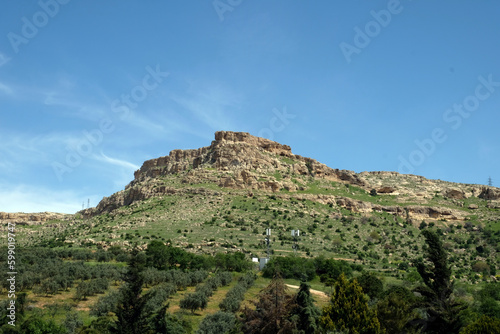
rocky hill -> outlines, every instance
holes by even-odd
[[[454,183],[392,172],[356,172],[331,168],[313,159],[293,154],[289,146],[245,133],[220,131],[215,134],[215,139],[209,146],[191,150],[174,150],[167,156],[146,161],[124,190],[102,199],[97,207],[84,210],[75,215],[59,216],[52,214],[0,214],[1,221],[17,221],[16,242],[20,245],[39,245],[53,247],[97,247],[107,249],[111,246],[146,248],[150,240],[159,240],[197,253],[214,254],[218,252],[241,251],[252,257],[265,257],[267,249],[264,239],[266,229],[272,228],[271,248],[274,254],[284,255],[296,252],[300,256],[322,255],[359,262],[375,270],[391,270],[397,272],[411,267],[413,259],[421,255],[423,242],[420,231],[429,227],[437,231],[452,254],[451,259],[456,277],[464,281],[475,282],[485,273],[484,268],[489,268],[493,280],[500,262],[500,189],[489,186]],[[295,240],[290,230],[300,230],[300,238]]]
[[[210,146],[191,150],[174,150],[167,156],[146,161],[140,169],[135,172],[135,178],[124,190],[102,200],[96,208],[82,211],[83,216],[89,217],[112,212],[118,208],[154,197],[177,194],[212,192],[217,193],[213,187],[204,187],[186,188],[185,185],[215,185],[219,188],[246,190],[250,194],[255,191],[270,192],[282,197],[306,198],[313,201],[342,207],[354,212],[368,213],[375,212],[385,212],[417,220],[428,219],[442,219],[464,221],[470,213],[463,210],[464,200],[473,197],[489,200],[488,207],[499,209],[500,189],[486,186],[454,183],[437,180],[431,180],[415,175],[403,175],[396,172],[364,172],[358,174],[352,171],[333,169],[313,159],[293,154],[290,147],[270,140],[253,136],[247,133],[219,131],[215,133],[215,139]],[[362,198],[334,190],[339,184],[352,185],[369,193],[388,198],[383,200],[374,197]],[[474,210],[478,208],[473,202],[465,209]],[[176,186],[177,182],[185,186]]]

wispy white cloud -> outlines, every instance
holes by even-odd
[[[100,155],[96,155],[95,154],[94,159],[110,164],[118,166],[128,170],[134,171],[140,168],[140,166],[139,166],[127,161],[114,158],[108,156],[101,152]]]
[[[31,162],[39,164],[50,158],[54,151],[60,151],[61,149],[75,147],[82,139],[83,134],[77,133],[52,133],[44,135],[32,136],[26,133],[7,133],[9,132],[0,134],[0,140],[2,144],[0,147],[0,154],[13,161],[21,163],[27,162]]]
[[[96,100],[94,91],[86,90],[79,86],[77,81],[63,74],[59,74],[50,79],[51,83],[46,85],[42,82],[29,83],[5,82],[0,82],[0,95],[7,95],[11,98],[22,104],[31,103],[38,105],[45,105],[45,109],[59,115],[92,121],[97,121],[111,114],[110,106],[103,100]]]
[[[39,162],[43,160],[44,152],[42,148],[44,144],[37,140],[37,138],[21,134],[4,134],[0,134],[0,141],[3,143],[0,147],[0,155],[4,163],[5,164],[0,165],[0,168],[7,168],[12,169],[14,165],[13,162],[17,165],[29,162]]]
[[[70,213],[74,213],[81,209],[81,203],[88,198],[74,191],[68,190],[63,191],[50,189],[43,187],[39,187],[22,184],[13,186],[8,184],[1,184],[0,191],[0,211],[7,212],[43,212],[47,211],[51,212]],[[93,202],[98,199],[93,197]]]
[[[2,93],[8,95],[12,95],[13,93],[13,89],[11,87],[4,83],[0,82],[0,93]]]
[[[88,99],[67,94],[62,91],[51,90],[50,92],[43,92],[43,104],[49,107],[53,107],[58,108],[58,112],[64,115],[81,119],[93,121],[97,121],[105,117],[111,113],[108,106],[90,103],[89,104]]]
[[[194,125],[192,120],[188,115],[184,116],[171,110],[167,113],[164,111],[159,111],[155,113],[155,119],[163,125],[167,134],[171,136],[171,140],[175,139],[174,137],[184,134],[200,137],[204,137],[200,132]]]
[[[69,152],[75,152],[76,149],[85,139],[82,133],[74,132],[76,133],[53,133],[45,135],[31,136],[26,133],[0,133],[0,140],[1,143],[0,148],[0,183],[2,180],[9,181],[18,180],[18,182],[28,182],[27,179],[35,180],[37,176],[42,178],[46,181],[52,180],[57,176],[53,172],[54,163],[59,163],[66,164],[67,156]]]
[[[111,157],[105,154],[101,150],[100,154],[95,154],[92,158],[100,164],[99,168],[104,174],[109,175],[108,180],[110,180],[113,184],[114,189],[120,190],[123,189],[126,184],[130,183],[133,179],[134,172],[141,167],[126,160]],[[105,165],[101,164],[104,163]]]
[[[6,56],[2,53],[0,53],[0,67],[8,63],[8,62],[12,59]]]
[[[120,121],[134,128],[139,129],[146,132],[151,135],[162,135],[167,131],[163,124],[160,123],[138,111],[131,111],[129,114],[121,118]],[[119,124],[117,121],[117,127]]]
[[[8,160],[4,160],[0,161],[0,173],[2,173],[4,175],[10,175],[16,168],[16,166],[12,161]]]
[[[25,103],[29,101],[48,105],[57,104],[62,100],[66,101],[63,105],[69,104],[69,101],[73,100],[74,91],[78,88],[75,82],[60,74],[48,78],[40,79],[40,81],[28,81],[30,82],[16,80],[12,80],[8,83],[4,82],[0,82],[0,92],[7,93],[16,99]],[[0,55],[0,67],[1,65],[1,53]],[[47,82],[51,82],[48,85]]]
[[[192,87],[184,96],[172,95],[171,99],[194,116],[192,117],[198,120],[210,127],[213,130],[230,129],[235,128],[231,116],[237,112],[243,99],[241,95],[236,94],[229,89],[221,85],[213,84],[205,84],[191,83]]]

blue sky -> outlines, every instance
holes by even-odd
[[[166,155],[173,149],[186,149],[208,146],[217,130],[243,131],[266,137],[291,146],[294,153],[311,157],[334,168],[362,171],[396,171],[456,182],[486,184],[490,175],[496,185],[500,184],[500,134],[499,130],[500,85],[499,2],[494,0],[474,1],[393,0],[389,1],[271,1],[253,0],[159,1],[109,1],[43,0],[38,1],[10,1],[3,4],[0,18],[0,211],[18,212],[54,211],[72,213],[87,205],[95,206],[100,199],[124,188],[144,160]]]

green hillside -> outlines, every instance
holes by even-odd
[[[392,172],[354,172],[330,168],[312,159],[292,154],[290,147],[245,133],[217,132],[211,146],[193,150],[174,150],[167,156],[145,162],[132,181],[124,190],[103,199],[97,207],[83,210],[73,215],[41,214],[4,214],[0,216],[4,230],[15,225],[15,242],[17,251],[18,292],[26,292],[26,322],[38,320],[55,327],[76,322],[82,333],[100,332],[98,323],[113,324],[119,317],[116,308],[97,312],[98,305],[119,305],[116,292],[124,290],[132,252],[142,253],[143,296],[156,295],[158,305],[164,305],[168,323],[183,333],[195,332],[210,315],[215,314],[227,294],[240,296],[241,307],[220,316],[245,326],[244,319],[250,319],[257,303],[265,299],[263,292],[277,282],[270,279],[279,271],[289,286],[286,295],[295,298],[302,279],[308,278],[315,303],[320,309],[330,304],[328,295],[357,278],[367,294],[376,285],[378,293],[364,297],[371,310],[379,309],[379,322],[390,332],[382,314],[390,307],[402,307],[411,319],[430,321],[421,292],[414,294],[426,281],[416,269],[429,250],[425,237],[428,230],[439,238],[450,270],[449,279],[454,282],[453,297],[468,307],[460,315],[461,326],[465,327],[481,315],[495,316],[496,310],[500,310],[496,293],[500,276],[500,189],[494,187],[454,183]],[[267,256],[266,229],[271,229],[270,245],[271,263],[262,274],[250,260]],[[206,306],[192,311],[181,307],[187,298],[200,298],[200,290],[207,294]],[[250,287],[235,288],[248,270],[259,274]],[[393,300],[392,290],[402,288],[408,296],[405,308]],[[220,286],[212,282],[225,270],[232,272],[232,281]],[[2,276],[4,292],[9,290],[6,271]],[[301,231],[298,239],[292,236],[292,229]],[[188,281],[195,272],[204,277]],[[0,241],[6,246],[8,240],[6,232]],[[350,281],[339,279],[341,271]],[[1,302],[9,303],[5,292]],[[407,306],[421,311],[414,314]]]

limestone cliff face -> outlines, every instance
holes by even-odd
[[[135,184],[149,178],[154,178],[165,175],[174,174],[185,171],[195,171],[190,175],[195,177],[197,169],[206,168],[213,168],[219,171],[232,171],[237,173],[232,182],[228,180],[221,180],[220,185],[225,187],[263,189],[272,187],[257,184],[252,176],[258,176],[263,173],[289,170],[291,167],[291,172],[301,175],[310,175],[315,177],[326,178],[338,181],[348,181],[353,184],[364,185],[364,183],[354,172],[337,170],[332,169],[312,159],[292,154],[290,147],[267,139],[253,136],[247,133],[220,131],[215,133],[215,139],[210,146],[192,150],[174,150],[167,156],[146,161],[140,169],[135,172]]]
[[[333,169],[313,159],[293,154],[289,146],[241,132],[220,131],[215,133],[215,139],[210,146],[189,150],[174,150],[167,156],[146,161],[139,170],[135,171],[134,179],[124,190],[102,200],[96,208],[81,211],[86,217],[112,211],[120,207],[153,197],[168,195],[206,192],[217,193],[213,186],[223,188],[265,191],[278,193],[285,190],[291,193],[306,189],[307,185],[301,182],[306,179],[309,184],[315,181],[334,181],[339,184],[354,185],[368,192],[375,190],[379,195],[393,195],[407,199],[407,203],[428,203],[438,195],[464,205],[460,200],[473,196],[491,200],[500,200],[500,192],[499,188],[454,183],[437,180],[429,180],[423,177],[414,175],[404,175],[394,172],[363,172],[358,174],[352,171]],[[327,195],[328,199],[317,194],[313,200],[343,207],[352,211],[366,213],[376,211],[384,211],[417,219],[427,218],[460,220],[464,218],[463,212],[432,206],[419,207],[383,206],[346,197]],[[183,187],[197,184],[212,185],[212,187]],[[490,203],[493,207],[499,204]]]
[[[119,207],[152,197],[175,193],[181,190],[166,186],[162,182],[160,178],[175,175],[179,177],[183,183],[189,184],[210,183],[222,187],[236,189],[261,190],[275,192],[285,189],[294,192],[302,187],[292,181],[291,175],[303,175],[362,186],[366,186],[365,181],[352,171],[333,169],[313,159],[293,154],[290,147],[264,138],[256,137],[244,132],[219,131],[215,133],[215,139],[210,146],[189,150],[174,150],[167,156],[146,161],[139,170],[135,172],[134,179],[124,190],[102,200],[96,209],[84,210],[84,215],[92,215],[111,211]],[[274,175],[279,174],[278,180]]]
[[[278,154],[284,156],[292,156],[290,147],[262,138],[252,136],[247,133],[240,133],[220,131],[215,133],[215,139],[210,146],[192,150],[174,150],[170,152],[169,156],[153,159],[145,162],[140,170],[136,171],[135,176],[136,181],[144,180],[145,178],[177,173],[191,169],[196,169],[203,165],[224,170],[237,167],[252,168],[258,168],[262,166],[258,164],[270,159],[264,158],[264,152]]]

